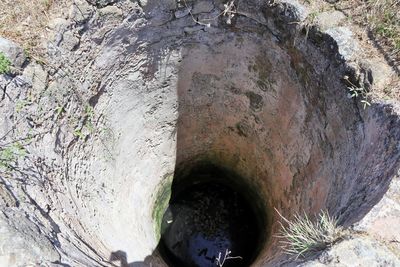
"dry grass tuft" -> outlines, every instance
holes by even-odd
[[[280,242],[285,253],[295,256],[296,260],[299,257],[311,252],[318,252],[330,246],[347,235],[347,231],[337,224],[337,220],[329,215],[327,211],[321,211],[318,216],[316,221],[314,223],[305,213],[303,217],[297,214],[292,220],[289,220],[284,217],[276,210],[280,217],[283,219],[284,223],[281,223],[281,229],[278,237],[283,238]]]
[[[400,0],[342,0],[334,4],[333,7],[345,13],[350,23],[354,23],[359,25],[367,31],[370,39],[374,42],[374,46],[378,47],[381,52],[386,58],[395,68],[400,66]]]
[[[366,20],[371,30],[382,38],[384,38],[385,44],[393,48],[392,53],[397,55],[400,54],[400,0],[367,0],[367,7]]]

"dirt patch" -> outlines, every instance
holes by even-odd
[[[21,0],[5,0],[0,2],[0,35],[21,45],[27,53],[34,55],[41,55],[44,51],[45,48],[41,47],[41,42],[46,34],[46,27],[52,17],[58,17],[62,16],[73,1],[69,0],[33,0],[29,1]]]
[[[359,0],[353,1],[345,0],[347,1],[339,1],[335,6],[336,9],[340,10],[347,15],[349,21],[354,22],[363,27],[368,34],[368,36],[372,43],[384,54],[388,56],[388,61],[394,66],[398,68],[400,65],[400,2],[396,0],[386,0],[382,1],[378,0],[366,1]]]

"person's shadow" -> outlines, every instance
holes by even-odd
[[[109,260],[113,266],[124,267],[155,267],[164,265],[160,262],[160,258],[159,256],[153,254],[157,254],[157,252],[155,252],[151,255],[147,256],[144,260],[145,261],[138,262],[134,262],[128,263],[127,258],[127,254],[125,251],[119,250],[111,253]]]

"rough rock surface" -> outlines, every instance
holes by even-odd
[[[119,0],[88,0],[88,2],[94,5],[101,7],[105,7],[105,6],[113,4]]]
[[[23,49],[20,47],[15,43],[9,40],[0,37],[0,52],[3,52],[6,57],[7,55],[7,57],[13,65],[14,66],[18,68],[22,67],[26,59]]]
[[[367,266],[375,267],[382,266],[392,266],[390,267],[400,266],[400,260],[396,254],[395,254],[386,247],[378,242],[365,237],[356,237],[356,238],[340,242],[332,249],[326,251],[315,261],[308,262],[300,265],[301,266],[315,267],[328,266],[352,266],[356,267]]]
[[[385,78],[370,79],[376,72],[367,64],[360,64],[363,56],[348,29],[339,27],[310,33],[310,38],[302,38],[302,22],[309,13],[298,1],[282,1],[278,4],[264,1],[239,1],[237,13],[229,25],[225,16],[207,21],[223,11],[223,1],[203,1],[213,6],[187,1],[188,6],[172,1],[78,1],[73,4],[67,18],[54,20],[51,24],[53,38],[49,40],[46,64],[31,62],[16,76],[1,75],[0,128],[0,265],[9,266],[33,265],[96,266],[166,266],[157,249],[159,233],[157,213],[169,199],[162,199],[171,185],[174,172],[195,166],[200,160],[207,160],[230,169],[246,178],[245,182],[254,187],[269,221],[265,225],[265,243],[253,266],[299,265],[281,252],[275,235],[279,229],[278,217],[271,211],[274,206],[289,218],[296,212],[304,211],[312,215],[325,208],[345,226],[352,225],[382,239],[400,238],[396,231],[381,233],[378,227],[399,221],[397,180],[392,178],[397,174],[400,157],[400,108],[396,101],[375,100],[368,109],[363,109],[360,99],[348,98],[348,84],[342,79],[346,74],[355,84],[384,87]],[[354,238],[337,244],[322,258],[303,263],[307,265],[351,266],[350,256],[361,266],[398,263],[397,255],[384,244],[365,238]],[[199,11],[196,22],[187,10]]]
[[[336,11],[328,12],[328,11],[318,14],[315,19],[316,19],[318,24],[321,28],[322,30],[326,30],[337,26],[346,18],[345,14],[339,11],[335,10]]]

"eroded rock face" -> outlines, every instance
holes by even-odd
[[[77,1],[80,13],[71,11],[68,19],[55,24],[55,41],[49,43],[49,70],[31,62],[20,76],[0,76],[6,90],[0,106],[2,113],[0,135],[7,148],[17,138],[25,153],[9,162],[1,176],[0,199],[4,216],[0,217],[1,232],[0,243],[4,244],[1,258],[7,266],[22,265],[28,262],[61,263],[73,266],[110,266],[116,264],[138,266],[167,266],[157,252],[160,218],[167,204],[175,172],[187,171],[206,161],[230,170],[244,179],[240,182],[252,188],[257,196],[257,205],[267,219],[264,225],[264,244],[252,266],[274,266],[291,263],[279,248],[275,235],[279,229],[278,219],[272,208],[278,208],[286,218],[301,210],[311,215],[325,208],[347,226],[361,220],[386,192],[398,166],[400,132],[397,105],[376,101],[365,111],[357,100],[350,98],[342,77],[346,73],[362,83],[354,70],[343,59],[341,44],[330,45],[336,38],[328,35],[321,44],[295,37],[300,32],[297,24],[283,22],[295,16],[303,20],[307,13],[289,1],[283,5],[272,6],[256,1],[240,2],[241,11],[228,25],[224,16],[212,20],[209,27],[195,22],[190,14],[176,16],[176,11],[196,8],[200,22],[220,13],[224,5],[219,1],[179,5],[172,1],[149,1],[140,4],[122,0],[104,12],[85,2]],[[13,240],[13,231],[20,234],[23,242]]]

